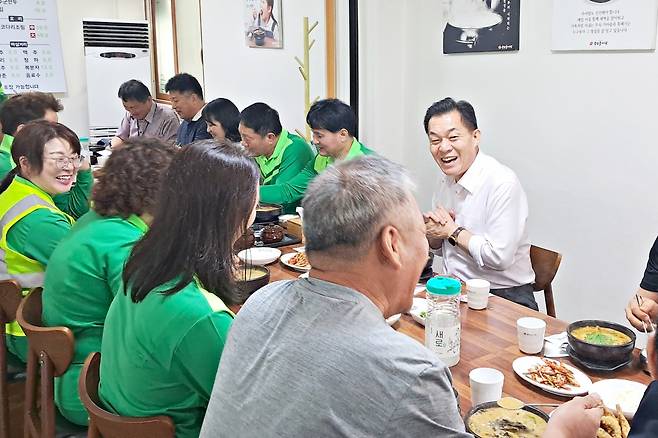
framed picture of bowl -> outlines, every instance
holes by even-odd
[[[245,0],[244,22],[245,30],[245,39],[248,46],[254,48],[274,48],[279,49],[283,47],[282,8],[282,0]]]
[[[443,33],[443,54],[483,52],[496,52],[519,51],[520,10],[520,0],[449,0],[444,7],[444,17],[447,21]]]

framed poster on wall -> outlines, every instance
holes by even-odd
[[[553,51],[640,50],[655,50],[658,9],[658,0],[554,0],[552,46]]]
[[[445,13],[448,21],[443,33],[443,54],[481,52],[502,52],[519,50],[520,10],[520,0],[448,0]]]
[[[245,0],[245,28],[246,42],[249,47],[258,48],[283,48],[282,9],[282,0]]]

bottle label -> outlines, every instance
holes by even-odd
[[[461,328],[459,324],[447,327],[438,327],[428,321],[429,323],[426,332],[426,346],[436,353],[441,358],[450,358],[459,357],[460,353],[460,336]]]

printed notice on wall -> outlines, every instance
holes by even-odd
[[[656,39],[658,8],[658,0],[554,0],[552,47],[554,51],[587,50],[654,50],[656,46]]]
[[[57,15],[56,0],[0,0],[0,80],[7,93],[17,93],[31,91],[56,92],[66,92],[66,88]]]

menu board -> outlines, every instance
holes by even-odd
[[[7,93],[17,93],[29,91],[66,92],[66,85],[57,15],[56,0],[0,0],[0,80]]]

